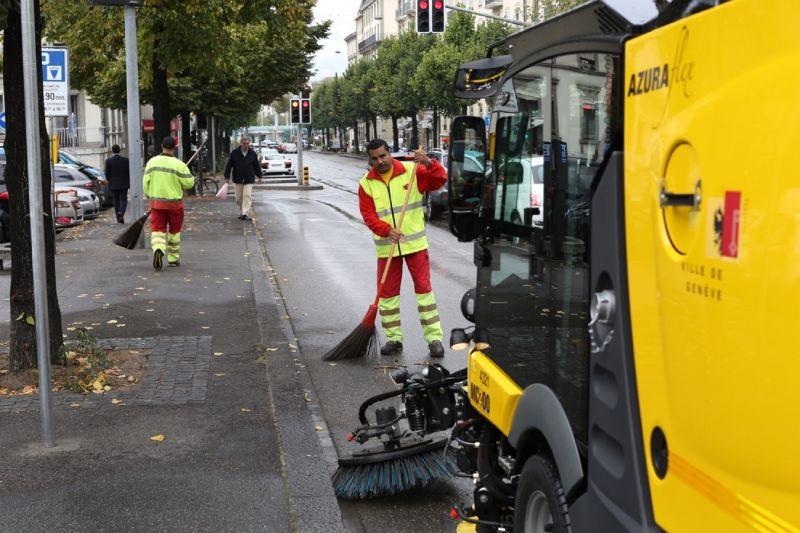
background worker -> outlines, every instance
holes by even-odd
[[[175,139],[168,135],[161,141],[162,153],[150,159],[145,168],[143,179],[143,191],[150,201],[151,244],[153,251],[153,266],[156,271],[161,270],[165,253],[167,254],[169,267],[177,267],[180,263],[180,251],[181,229],[184,217],[183,200],[184,190],[191,189],[194,185],[194,179],[185,163],[174,157]]]
[[[382,355],[393,355],[401,353],[403,337],[400,319],[400,290],[402,275],[402,263],[406,263],[414,284],[419,316],[430,357],[442,357],[445,352],[441,342],[443,334],[436,302],[430,281],[430,266],[423,208],[424,204],[424,193],[437,190],[446,182],[446,172],[439,162],[428,157],[423,150],[416,150],[414,162],[419,163],[416,176],[416,185],[412,190],[402,227],[396,227],[412,177],[413,163],[396,161],[390,156],[388,144],[383,139],[374,139],[367,146],[371,169],[359,182],[359,207],[365,223],[372,232],[378,258],[378,283],[382,274],[393,243],[397,243],[386,281],[379,294],[379,311],[382,327],[388,340],[381,350]]]
[[[255,151],[250,148],[251,143],[249,138],[241,137],[239,148],[232,150],[223,174],[226,181],[230,181],[232,172],[236,202],[240,212],[239,219],[246,220],[251,216],[252,198],[252,187],[257,177],[261,177],[261,168],[258,156]]]
[[[124,216],[127,206],[127,197],[130,186],[130,170],[128,158],[124,157],[120,155],[120,146],[116,144],[112,146],[112,156],[106,159],[105,166],[105,176],[109,183],[109,188],[113,195],[115,213],[118,223],[124,223]]]

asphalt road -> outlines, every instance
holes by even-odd
[[[349,454],[357,448],[343,437],[356,426],[358,405],[367,397],[394,389],[385,366],[401,364],[416,372],[430,361],[419,323],[410,275],[404,273],[401,309],[405,339],[403,356],[339,362],[332,364],[322,361],[322,356],[358,324],[374,298],[376,287],[375,255],[370,232],[361,222],[356,195],[358,180],[366,170],[366,161],[337,156],[305,152],[304,164],[310,167],[312,179],[325,184],[325,190],[304,192],[258,191],[254,196],[257,219],[303,358],[339,456]],[[383,532],[453,531],[456,525],[447,517],[452,504],[467,501],[471,491],[469,482],[455,479],[438,483],[426,489],[394,497],[356,503],[341,502],[346,525],[352,531]],[[476,283],[471,244],[457,242],[441,220],[429,225],[428,234],[432,267],[432,283],[438,302],[447,346],[450,328],[468,325],[460,311],[461,296]],[[466,352],[452,352],[448,349],[442,363],[452,371],[465,367]]]

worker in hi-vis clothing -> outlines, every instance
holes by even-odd
[[[384,286],[380,290],[378,307],[382,327],[388,340],[381,348],[382,355],[395,355],[402,352],[403,335],[400,318],[400,291],[403,261],[406,263],[414,284],[420,321],[431,357],[442,357],[445,352],[441,342],[443,334],[436,302],[430,281],[430,266],[424,214],[424,193],[438,190],[446,181],[446,172],[439,162],[428,157],[423,150],[415,151],[415,162],[419,164],[416,175],[416,186],[412,189],[406,214],[401,227],[397,226],[412,176],[414,163],[394,160],[390,154],[388,145],[384,140],[374,139],[367,146],[371,169],[359,182],[359,207],[365,223],[372,232],[378,258],[378,284],[393,243],[397,243]]]
[[[174,157],[175,139],[169,135],[162,140],[162,153],[149,160],[144,171],[143,182],[143,191],[150,201],[151,243],[153,251],[153,266],[155,270],[162,270],[163,258],[166,254],[170,268],[180,266],[180,251],[181,229],[184,217],[183,200],[184,190],[194,187],[194,179],[185,163]]]

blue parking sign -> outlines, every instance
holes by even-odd
[[[68,116],[69,93],[68,72],[68,50],[64,48],[42,48],[41,59],[45,116]]]

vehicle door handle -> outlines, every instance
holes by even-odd
[[[698,211],[701,203],[702,197],[701,181],[698,179],[693,193],[674,193],[667,191],[662,183],[659,198],[660,208],[669,207],[691,207],[693,211]]]

